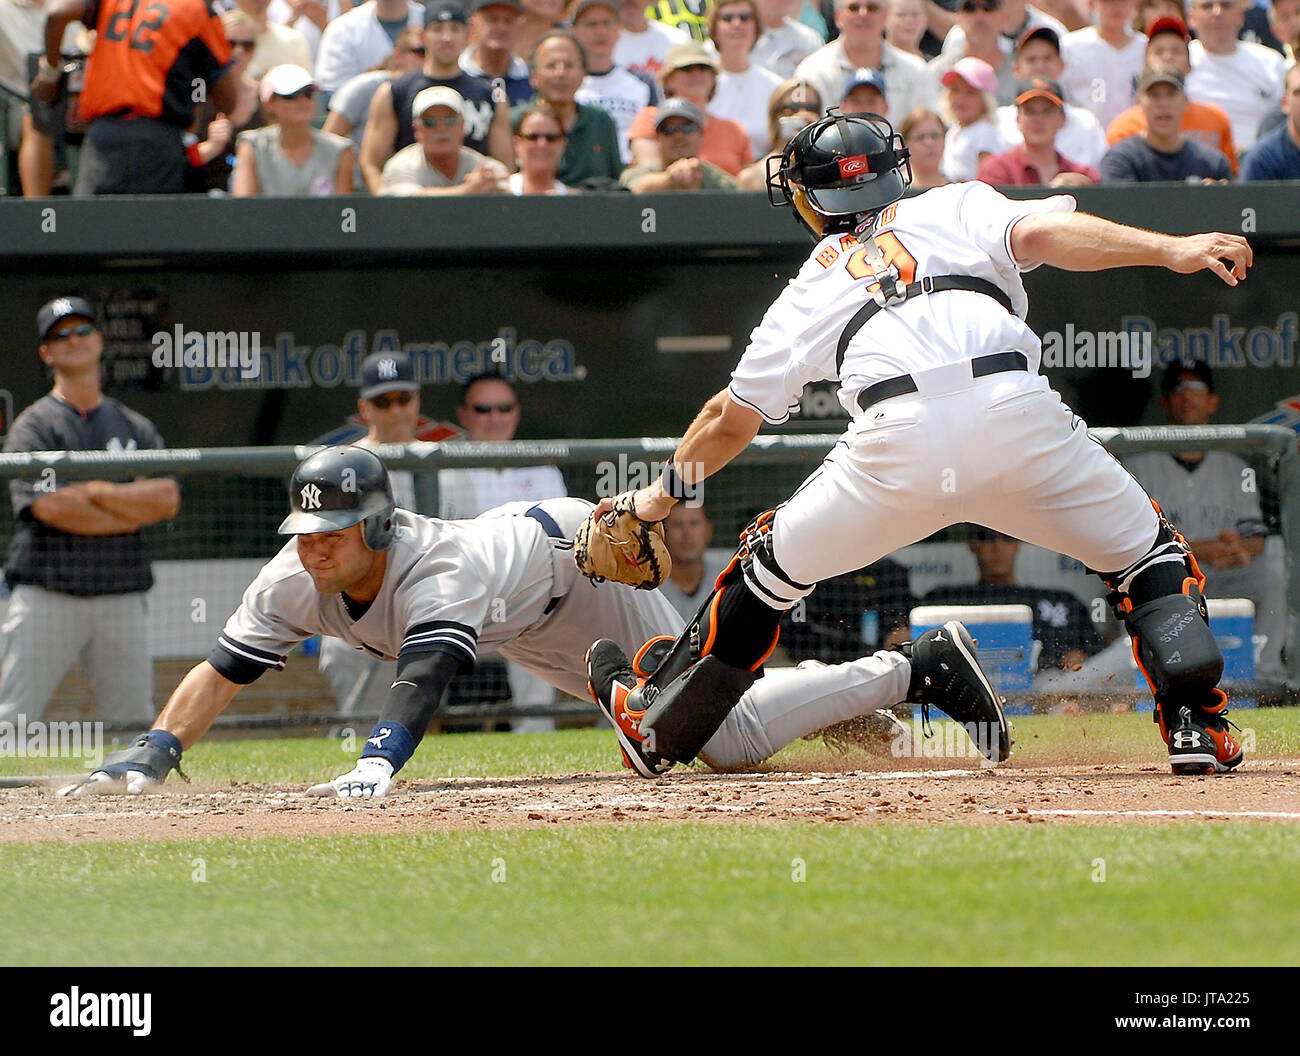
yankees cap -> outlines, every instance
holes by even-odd
[[[97,316],[89,302],[78,296],[64,296],[53,299],[38,310],[38,336],[43,343],[50,332],[61,320],[70,316],[84,317],[94,322]]]
[[[409,355],[404,352],[382,352],[372,354],[364,359],[361,366],[361,398],[369,399],[387,392],[402,391],[418,392],[421,387],[415,378],[414,366]]]
[[[435,0],[426,6],[424,24],[427,26],[438,23],[451,22],[467,23],[468,15],[464,5],[457,0]]]

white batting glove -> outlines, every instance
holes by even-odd
[[[140,794],[162,783],[140,770],[128,770],[121,774],[115,774],[102,770],[93,771],[85,780],[58,789],[57,795],[79,797],[91,795],[116,794]]]
[[[359,760],[352,771],[329,782],[316,785],[308,789],[307,794],[315,796],[336,796],[340,798],[381,798],[387,795],[392,782],[393,766],[387,759],[380,757],[367,757]]]

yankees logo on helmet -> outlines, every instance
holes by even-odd
[[[302,508],[305,510],[314,510],[321,508],[321,493],[319,487],[314,484],[307,484],[302,488],[300,493]]]

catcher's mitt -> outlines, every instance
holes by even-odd
[[[593,513],[578,528],[573,545],[575,563],[581,573],[596,582],[611,580],[643,589],[654,589],[662,584],[671,571],[671,559],[665,541],[662,523],[641,521],[636,515],[632,492],[614,497],[612,511],[598,517]]]

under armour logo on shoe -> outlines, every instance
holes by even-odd
[[[321,508],[321,503],[320,499],[321,493],[319,487],[314,484],[307,484],[301,489],[300,496],[303,510],[315,510]]]

